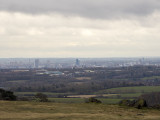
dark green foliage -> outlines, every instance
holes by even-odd
[[[48,100],[47,95],[46,95],[42,93],[37,93],[35,96],[35,100],[39,102],[48,102]]]
[[[141,98],[142,99],[138,99],[135,103],[134,106],[139,109],[143,107],[147,107],[147,105],[146,100],[145,100]]]
[[[0,70],[0,84],[9,88],[13,91],[20,92],[45,92],[64,93],[85,94],[91,94],[100,90],[119,87],[134,86],[141,86],[160,85],[160,67],[154,66],[133,66],[131,67],[107,68],[85,68],[63,69],[59,69],[60,72],[65,73],[64,75],[51,77],[50,75],[45,74],[41,75],[37,75],[35,69],[31,69],[27,72],[14,72],[10,69],[6,70]],[[57,69],[52,68],[54,69],[47,69],[45,70],[52,71],[56,71]],[[81,77],[85,78],[81,80],[76,79]],[[95,72],[84,72],[87,70],[93,71]],[[89,79],[85,79],[86,78],[90,78]],[[148,71],[153,71],[151,72]]]
[[[101,101],[95,98],[92,97],[85,100],[87,101],[84,102],[89,103],[103,103]]]
[[[130,106],[131,102],[130,100],[121,100],[119,103],[120,106]]]
[[[144,107],[149,107],[156,108],[160,109],[160,92],[156,92],[152,93],[146,94],[140,96],[138,100],[134,100],[132,101],[128,100],[124,100],[120,101],[119,105],[124,106],[128,106],[135,107],[139,109],[140,109]]]
[[[1,85],[11,89],[12,91],[19,92],[44,92],[61,93],[82,94],[92,94],[100,90],[105,90],[105,89],[130,86],[149,86],[160,85],[160,67],[158,66],[130,66],[132,67],[106,68],[79,68],[69,69],[71,68],[65,69],[59,69],[60,72],[64,73],[64,75],[56,76],[52,76],[45,74],[39,75],[37,74],[38,69],[31,69],[27,72],[15,72],[11,69],[4,70],[0,70],[0,83]],[[51,69],[45,69],[48,71],[56,71],[58,70],[53,68]],[[134,93],[134,91],[130,91],[127,93]],[[94,72],[85,72],[89,70]]]
[[[0,89],[0,100],[16,100],[18,98],[12,93],[14,92],[8,91],[6,91],[2,89]]]
[[[134,107],[140,109],[144,107],[147,107],[147,104],[145,100],[143,99],[139,99],[137,100],[123,100],[119,102],[120,107],[121,106],[125,106]]]

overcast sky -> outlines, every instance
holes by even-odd
[[[159,56],[160,46],[160,0],[0,0],[0,58],[9,57],[7,58],[24,57],[77,57],[75,58],[84,57],[128,57],[154,57]]]

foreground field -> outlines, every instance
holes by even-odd
[[[126,108],[120,107],[116,105],[93,104],[74,104],[54,103],[46,103],[26,102],[12,102],[0,101],[0,120],[160,120],[160,111],[156,110],[146,109],[140,110],[133,108]]]

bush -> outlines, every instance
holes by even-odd
[[[125,106],[134,107],[140,109],[144,107],[147,107],[147,104],[145,100],[143,99],[139,99],[137,100],[131,100],[133,101],[129,100],[121,100],[119,103],[120,106]]]
[[[88,103],[103,103],[101,101],[95,98],[88,98],[88,100],[87,98],[85,102]]]
[[[14,93],[10,91],[6,91],[2,89],[0,89],[0,100],[12,100],[10,101],[14,100],[12,101],[17,100],[17,97],[13,94]]]
[[[35,95],[35,99],[34,100],[38,102],[48,102],[48,100],[47,95],[46,95],[42,93],[38,93]]]
[[[119,103],[120,106],[130,106],[131,102],[130,100],[121,100]]]
[[[142,99],[139,99],[136,101],[134,106],[139,109],[141,109],[143,107],[147,107],[147,104],[145,100],[141,98]]]

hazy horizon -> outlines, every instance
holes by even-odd
[[[30,1],[22,0],[0,0],[0,42],[1,40],[0,49],[0,58],[107,58],[116,57],[120,58],[139,57],[160,57],[159,53],[160,49],[160,34],[159,36],[160,28],[160,1],[156,0],[118,0],[120,1],[112,0],[78,0],[34,0]]]

